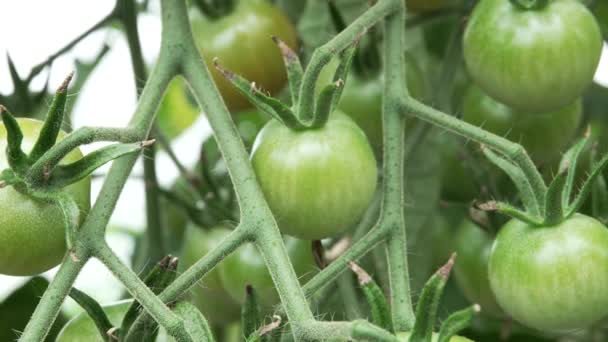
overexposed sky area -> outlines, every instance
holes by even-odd
[[[13,90],[8,70],[6,57],[7,53],[12,57],[21,76],[26,76],[31,67],[39,63],[97,22],[112,10],[115,0],[98,0],[94,1],[68,0],[43,1],[39,0],[21,0],[17,1],[0,1],[0,12],[2,16],[0,23],[0,93],[7,94]],[[128,121],[135,107],[136,99],[133,76],[126,42],[120,31],[111,28],[101,30],[89,36],[72,50],[54,62],[50,76],[50,88],[55,89],[70,71],[74,71],[74,59],[91,60],[105,42],[112,48],[91,76],[74,107],[74,126],[124,126]],[[145,220],[143,186],[139,180],[130,180],[125,189],[111,221],[111,225],[141,231]],[[116,299],[121,290],[119,284],[99,262],[92,260],[77,280],[76,286],[103,302]],[[139,24],[145,61],[151,66],[157,54],[160,41],[160,24],[158,2],[153,0],[151,4],[152,13],[139,16]],[[198,146],[204,136],[210,133],[203,115],[200,120],[173,143],[183,162],[190,166],[195,162],[197,151],[191,146]],[[110,231],[108,237],[109,242],[124,260],[128,259],[133,247],[132,239],[127,235]],[[161,153],[158,159],[158,172],[161,185],[170,185],[177,175],[177,171],[165,154]],[[9,277],[0,275],[0,301],[29,278],[23,277]],[[596,81],[608,86],[608,58],[604,58],[598,69]],[[41,87],[48,76],[47,70],[34,83],[34,87]],[[83,152],[87,153],[100,145],[83,146]],[[95,196],[100,187],[101,180],[96,180],[93,187]],[[74,303],[68,303],[66,309],[72,312],[77,309]],[[137,165],[134,174],[142,174],[141,165]],[[49,278],[56,272],[52,269],[44,275]]]

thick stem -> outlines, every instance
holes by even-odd
[[[43,341],[48,333],[61,309],[63,302],[68,295],[79,273],[90,257],[89,253],[85,247],[81,245],[77,245],[64,259],[58,272],[45,292],[19,340],[23,342],[34,342]]]
[[[168,333],[179,341],[193,341],[185,329],[184,322],[163,303],[143,282],[138,276],[117,257],[107,244],[103,243],[96,245],[93,251],[94,256],[106,265],[106,266],[114,275],[118,279],[123,283],[127,290],[146,310],[158,323],[166,329]]]
[[[410,283],[407,259],[407,244],[404,211],[405,204],[404,197],[405,184],[404,179],[404,146],[405,118],[399,114],[399,102],[403,95],[407,96],[408,92],[405,82],[404,34],[405,16],[405,8],[404,3],[400,2],[402,8],[385,19],[384,68],[384,89],[382,119],[383,125],[384,168],[382,209],[380,217],[380,225],[389,231],[387,244],[392,322],[395,331],[405,331],[410,330],[414,323],[415,319],[410,290]]]

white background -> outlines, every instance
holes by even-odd
[[[5,94],[13,91],[6,61],[6,53],[10,53],[22,78],[37,64],[105,16],[113,8],[114,0],[56,0],[52,1],[32,0],[0,1],[0,93]],[[90,36],[54,63],[50,77],[50,89],[56,88],[67,74],[74,69],[73,62],[75,58],[90,60],[105,42],[111,45],[111,50],[91,76],[74,108],[74,126],[92,125],[97,126],[125,126],[135,108],[136,96],[127,44],[121,33],[114,29],[103,29]],[[145,211],[142,184],[136,180],[130,180],[125,189],[111,221],[111,226],[118,226],[141,231],[145,221]],[[121,293],[121,286],[99,262],[95,260],[88,263],[75,285],[104,303],[114,299]],[[145,60],[150,65],[154,62],[160,42],[160,23],[157,2],[152,1],[153,13],[140,16],[139,26]],[[175,149],[180,152],[180,158],[186,165],[193,165],[197,151],[191,146],[198,146],[203,137],[211,133],[202,115],[200,121],[174,142]],[[133,244],[131,237],[110,231],[107,240],[126,262],[132,250]],[[163,185],[169,185],[178,173],[166,156],[161,153],[158,160],[159,179]],[[23,277],[9,277],[0,275],[0,302],[14,289],[28,280]],[[604,58],[598,70],[596,81],[608,85],[608,58]],[[41,87],[48,73],[43,73],[33,85]],[[65,309],[73,313],[76,308],[75,304],[68,302]],[[85,154],[100,145],[83,146]],[[94,196],[99,189],[101,180],[94,183]],[[141,164],[137,165],[133,174],[141,174]],[[55,273],[54,269],[44,274],[49,278]]]

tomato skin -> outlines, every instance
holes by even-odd
[[[476,303],[480,305],[482,309],[482,313],[496,317],[503,317],[504,313],[497,303],[489,283],[487,267],[493,241],[492,237],[469,219],[465,219],[459,226],[455,238],[456,249],[458,257],[454,267],[454,276],[459,286],[468,300],[472,303]]]
[[[576,214],[559,224],[551,227],[532,227],[520,221],[513,219],[502,227],[493,245],[489,261],[489,278],[492,289],[500,306],[516,320],[525,325],[539,330],[560,332],[587,327],[608,314],[608,296],[606,292],[608,285],[608,229],[597,220],[581,214]]]
[[[93,321],[86,312],[82,312],[69,321],[61,330],[57,337],[56,342],[80,342],[84,341],[91,342],[104,342],[98,330]],[[123,318],[133,301],[132,299],[129,299],[102,306],[110,322],[115,326],[120,326]]]
[[[23,276],[39,274],[59,264],[66,253],[65,231],[62,211],[56,205],[35,200],[19,192],[12,187],[8,186],[0,189],[0,235],[0,274]],[[84,219],[90,208],[90,176],[63,189],[74,199],[80,210],[80,222]],[[32,119],[18,118],[17,120],[23,132],[24,137],[22,145],[24,152],[29,153],[33,147],[43,125],[42,121]],[[0,124],[0,171],[9,168],[6,156],[6,132],[4,125]],[[82,153],[78,150],[74,150],[62,160],[62,164],[74,162],[82,158]],[[62,131],[57,140],[61,140],[67,135]]]
[[[521,143],[536,163],[543,163],[559,156],[563,149],[566,148],[576,133],[582,116],[582,101],[578,99],[569,105],[557,111],[539,114],[515,110],[495,100],[484,93],[479,87],[472,85],[466,92],[463,102],[463,120],[481,127],[491,132],[504,137],[514,142]]]
[[[240,316],[240,306],[230,295],[226,290],[220,277],[220,269],[226,266],[226,261],[222,261],[218,266],[204,276],[202,280],[190,289],[189,294],[192,301],[208,320],[213,324],[223,324],[237,320]],[[181,252],[179,267],[178,271],[182,272],[191,266],[216,246],[230,233],[230,229],[221,225],[208,230],[190,224],[187,228]]]
[[[253,244],[247,243],[225,259],[220,270],[220,277],[224,285],[225,289],[236,302],[243,303],[245,298],[245,289],[247,285],[251,285],[256,290],[260,304],[264,307],[269,308],[273,305],[278,303],[279,298],[270,274],[261,255]],[[303,284],[308,280],[316,273],[317,267],[315,263],[310,242],[290,237],[285,237],[284,241],[291,262],[301,284]]]
[[[214,80],[227,106],[230,111],[239,111],[253,107],[247,99],[228,81],[216,70],[212,63],[213,58],[217,57],[224,67],[255,83],[259,87],[274,94],[283,88],[287,78],[284,64],[279,49],[271,39],[273,35],[281,39],[295,51],[297,47],[296,32],[294,27],[280,10],[264,0],[238,1],[232,12],[221,18],[210,20],[195,14],[192,23],[192,27],[195,39],[203,55]]]
[[[195,122],[200,113],[198,107],[188,97],[189,88],[182,78],[175,78],[169,85],[163,99],[160,104],[157,115],[157,120],[158,126],[161,131],[167,138],[172,139],[178,136]]]
[[[409,338],[411,334],[410,332],[400,332],[402,333],[397,333],[397,337],[401,340],[399,341],[408,342]],[[472,342],[472,341],[464,337],[460,336],[452,336],[449,341],[452,342]],[[434,332],[432,338],[431,342],[437,342],[438,340],[439,334],[435,333]]]
[[[491,96],[510,106],[524,111],[537,112],[545,112],[564,107],[579,97],[592,80],[599,61],[602,48],[602,40],[599,26],[590,11],[577,0],[551,0],[543,9],[525,11],[519,9],[509,1],[501,0],[485,0],[478,3],[471,16],[464,34],[463,52],[469,72],[475,82]]]
[[[259,183],[283,233],[304,239],[315,240],[337,235],[356,224],[363,214],[371,201],[376,188],[377,178],[377,167],[373,152],[362,130],[345,114],[338,111],[332,113],[326,125],[318,129],[299,131],[293,131],[275,120],[270,121],[260,132],[253,147],[251,158]]]

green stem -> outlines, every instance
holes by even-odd
[[[146,66],[144,61],[138,32],[136,4],[134,0],[124,0],[116,2],[116,5],[118,9],[119,17],[123,25],[129,48],[135,79],[136,88],[138,96],[140,96],[147,78]]]
[[[212,269],[222,260],[236,250],[240,246],[249,240],[250,234],[243,226],[239,226],[229,234],[217,247],[213,249],[184,272],[169,285],[159,296],[160,299],[167,303],[175,300],[193,286],[195,286],[200,279]],[[132,329],[136,331],[150,319],[145,316],[140,316],[135,322]]]
[[[353,22],[345,29],[324,45],[315,50],[303,76],[300,92],[299,101],[296,113],[302,121],[307,122],[311,119],[314,111],[315,103],[315,86],[323,67],[330,61],[332,56],[340,52],[352,44],[358,37],[369,29],[387,15],[398,9],[402,0],[381,0]]]
[[[72,251],[72,254],[65,257],[58,272],[45,292],[18,341],[24,342],[34,342],[43,341],[48,333],[60,311],[62,305],[65,299],[69,294],[72,287],[79,273],[88,261],[90,257],[88,250],[81,245],[76,245]]]
[[[384,89],[382,118],[383,122],[384,169],[383,186],[383,198],[380,225],[389,231],[387,246],[392,321],[395,331],[408,331],[413,326],[415,319],[410,290],[410,283],[407,256],[407,244],[404,211],[404,193],[405,189],[403,160],[404,150],[405,118],[399,114],[399,102],[403,94],[409,94],[405,82],[405,58],[403,53],[404,45],[405,4],[400,2],[402,8],[385,19],[384,66]]]
[[[145,284],[138,276],[117,257],[107,244],[102,243],[95,246],[93,250],[94,256],[100,260],[124,285],[129,292],[146,310],[159,324],[165,328],[168,333],[179,341],[192,341],[185,328],[184,322],[163,303]]]
[[[458,119],[426,105],[411,97],[408,97],[400,102],[401,112],[405,115],[411,115],[459,135],[485,145],[500,152],[515,162],[522,170],[528,179],[533,188],[538,203],[544,203],[544,197],[547,190],[547,187],[541,175],[525,150],[521,145],[512,142],[502,137],[486,131],[481,128]]]

